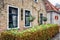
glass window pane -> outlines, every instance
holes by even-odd
[[[16,20],[17,16],[13,16],[13,26],[16,27],[17,25],[17,18]]]
[[[12,9],[12,14],[16,14],[16,10],[14,9]]]
[[[43,20],[42,17],[43,19],[43,14],[41,12],[40,17],[40,24],[43,24]]]
[[[19,26],[17,25],[18,23],[17,24],[18,18],[18,12],[17,8],[9,7],[9,28],[15,28]]]
[[[25,14],[25,26],[30,26],[30,23],[29,19],[30,15],[30,11],[27,11],[26,9]]]
[[[26,17],[25,20],[25,26],[30,26],[30,24],[29,17]]]

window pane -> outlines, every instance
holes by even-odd
[[[16,14],[16,10],[14,9],[12,9],[12,14]]]
[[[17,25],[17,16],[13,16],[13,26],[16,27]]]
[[[18,12],[17,8],[9,7],[9,28],[15,28],[19,26],[17,25],[18,23],[17,24],[18,20]]]
[[[27,11],[26,9],[25,14],[25,26],[30,26],[30,23],[29,19],[30,15],[30,11]]]
[[[34,0],[36,1],[38,0]]]
[[[38,0],[33,0],[36,2],[38,2]]]
[[[26,17],[25,20],[25,26],[30,26],[30,24],[29,17]]]
[[[41,12],[40,17],[40,24],[43,24],[43,20],[42,17],[43,19],[43,14]]]
[[[18,9],[17,8],[9,7],[9,13],[16,14],[18,13]]]

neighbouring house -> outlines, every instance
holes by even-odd
[[[47,13],[47,21],[48,19],[47,23],[53,24],[57,24],[60,25],[60,13],[58,9],[58,8],[53,5],[47,0],[43,0],[44,2]]]
[[[47,17],[45,16],[47,16],[44,4],[42,0],[0,0],[0,31],[12,29],[16,29],[23,30],[27,28],[29,28],[36,25],[41,24],[43,24],[42,17],[43,16]],[[28,19],[30,16],[30,14],[35,17],[35,20],[32,22],[31,23]],[[40,20],[39,21],[39,19],[40,19]]]

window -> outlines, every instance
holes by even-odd
[[[36,2],[38,2],[38,0],[33,0]]]
[[[17,8],[9,7],[9,28],[17,28],[18,26],[18,9]]]
[[[58,16],[55,16],[55,20],[58,20]]]
[[[28,18],[30,17],[30,11],[26,10],[25,11],[25,24],[26,28],[28,26],[30,26],[30,22]]]
[[[40,24],[43,24],[43,14],[41,12],[40,17]]]

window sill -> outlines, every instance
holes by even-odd
[[[20,28],[7,28],[7,30],[12,30],[12,29],[16,30],[20,30]]]
[[[31,28],[31,26],[24,26],[24,28],[25,28],[28,29],[26,28]]]

